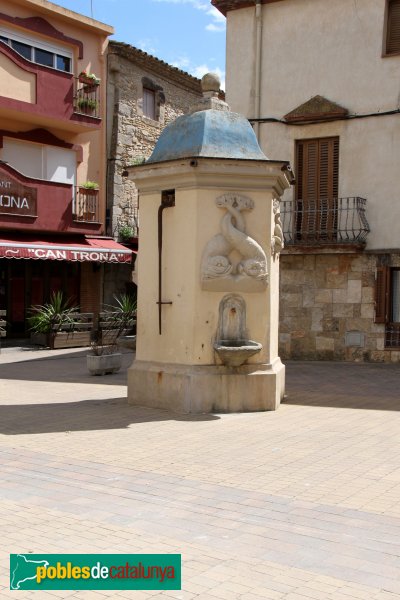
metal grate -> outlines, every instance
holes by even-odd
[[[370,230],[365,212],[366,206],[366,200],[359,197],[346,197],[342,198],[320,198],[312,200],[281,201],[281,217],[286,245],[318,245],[341,244],[365,244],[367,236]]]
[[[95,189],[89,189],[82,187],[77,187],[76,191],[74,207],[74,219],[76,220],[90,222],[99,222],[99,190]]]
[[[74,98],[74,112],[80,114],[97,118],[100,118],[100,85],[97,83],[82,83],[79,78],[76,78],[76,90]]]
[[[400,348],[400,323],[391,323],[386,325],[385,332],[385,348]]]

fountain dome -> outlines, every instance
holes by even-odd
[[[259,145],[255,134],[249,122],[244,116],[230,111],[228,105],[218,98],[220,83],[218,75],[207,73],[202,80],[203,98],[192,108],[190,113],[181,116],[167,126],[162,132],[150,157],[145,164],[200,157],[205,158],[239,159],[246,160],[268,160]]]

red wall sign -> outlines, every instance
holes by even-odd
[[[21,184],[0,166],[0,214],[5,214],[21,216],[33,217],[37,216],[37,189],[32,187],[28,187]]]

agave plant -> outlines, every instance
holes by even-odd
[[[136,298],[128,294],[122,294],[119,296],[114,296],[115,305],[105,305],[106,309],[100,316],[100,323],[101,337],[99,334],[99,341],[92,342],[91,347],[93,354],[98,355],[109,354],[115,351],[118,338],[134,326],[136,318],[137,302]]]
[[[64,294],[60,291],[55,292],[53,291],[51,295],[49,303],[33,306],[30,309],[31,316],[27,319],[30,326],[30,330],[35,333],[55,334],[63,328],[69,326],[72,330],[74,323],[73,313],[79,312],[79,306],[71,306],[71,299],[64,299]]]

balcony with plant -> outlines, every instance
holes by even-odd
[[[74,109],[76,113],[83,115],[92,117],[96,119],[100,119],[100,84],[101,80],[93,73],[82,71],[77,78],[76,87],[76,92],[74,98]]]
[[[8,230],[23,231],[27,233],[66,233],[97,234],[101,232],[103,225],[103,216],[100,210],[98,185],[94,182],[86,182],[77,188],[73,184],[28,177],[10,165],[3,162],[0,166],[0,179],[8,183],[11,189],[16,190],[14,202],[15,206],[5,207],[5,198],[3,200],[0,212],[0,230]],[[19,190],[20,200],[18,200],[17,190]]]
[[[76,192],[74,208],[74,220],[79,221],[92,222],[96,223],[100,220],[99,197],[99,186],[97,182],[88,180],[88,181],[82,183],[76,188]]]
[[[101,125],[100,114],[100,79],[94,74],[90,74],[83,84],[80,76],[74,77],[73,73],[33,62],[16,52],[12,46],[5,43],[0,43],[0,53],[2,60],[7,66],[2,77],[2,88],[8,90],[7,95],[0,95],[0,118],[5,122],[10,119],[16,119],[32,123],[32,117],[38,127],[62,127],[70,131],[81,132],[97,128]],[[18,83],[26,81],[25,86]]]

